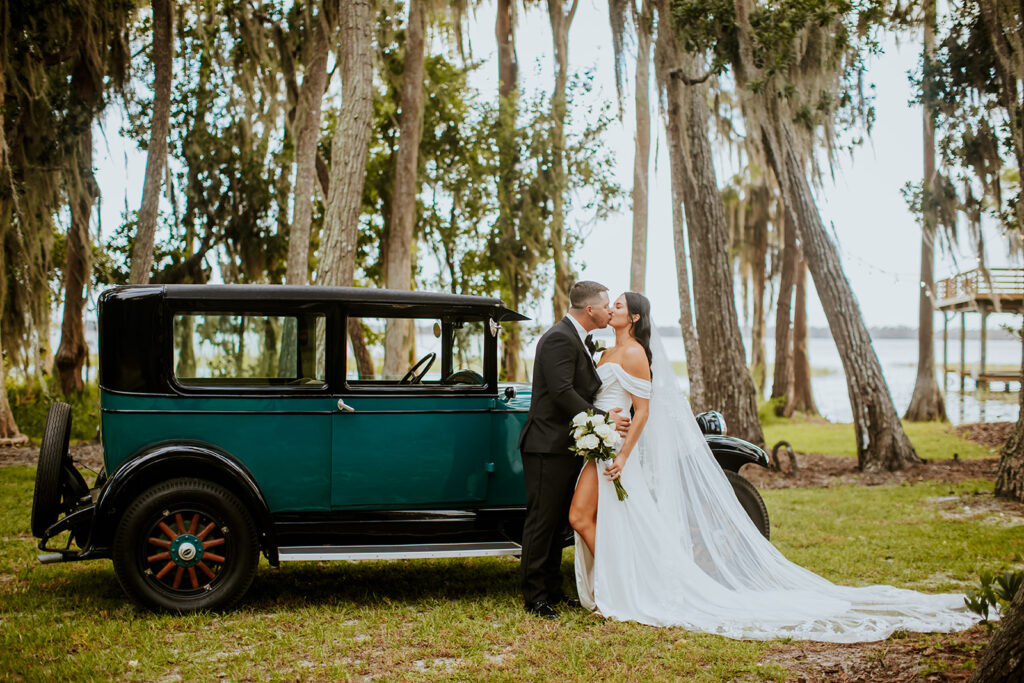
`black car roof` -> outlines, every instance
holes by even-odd
[[[234,302],[260,301],[347,302],[373,304],[416,305],[442,308],[449,307],[494,311],[501,320],[529,320],[526,316],[507,308],[499,298],[421,291],[406,291],[372,288],[253,284],[211,284],[203,285],[181,284],[164,285],[126,285],[115,287],[103,293],[103,298],[131,299],[143,295],[161,294],[165,298],[171,300],[192,300]]]

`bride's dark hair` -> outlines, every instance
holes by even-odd
[[[632,322],[633,316],[639,316],[637,320],[632,323],[631,331],[632,335],[642,346],[651,365],[653,357],[650,341],[652,331],[650,315],[650,302],[644,295],[633,292],[624,292],[626,302],[627,312]]]

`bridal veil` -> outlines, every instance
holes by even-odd
[[[598,515],[596,598],[605,616],[661,625],[671,625],[743,639],[791,638],[839,642],[880,640],[897,630],[950,632],[967,628],[979,619],[965,608],[962,594],[927,594],[881,585],[857,587],[836,585],[786,559],[757,529],[741,506],[709,448],[680,389],[656,328],[651,341],[653,355],[650,416],[634,455],[639,458],[640,471],[633,475],[632,486],[645,482],[647,491],[622,503],[601,491]],[[643,506],[644,533],[636,533],[639,523],[619,524],[614,521],[635,501],[634,514]],[[627,553],[629,568],[622,573],[615,569]],[[606,558],[610,563],[601,562],[602,552],[615,554]],[[620,586],[623,581],[642,585]]]

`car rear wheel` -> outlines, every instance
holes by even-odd
[[[738,473],[728,470],[723,470],[731,485],[741,505],[761,533],[767,540],[770,536],[770,528],[768,512],[763,500],[754,486]]]
[[[31,514],[31,529],[34,536],[44,538],[47,529],[57,521],[61,513],[70,511],[82,496],[88,492],[88,487],[81,475],[72,463],[69,452],[69,441],[71,425],[71,409],[68,404],[54,401],[49,408],[40,447]]]
[[[259,557],[258,534],[251,517],[239,499],[225,488],[212,482],[198,479],[174,479],[155,486],[141,494],[128,508],[120,522],[115,536],[112,555],[116,576],[127,594],[151,609],[181,612],[227,609],[244,595],[254,579]]]

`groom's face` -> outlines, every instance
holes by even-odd
[[[607,292],[605,291],[594,297],[593,303],[587,305],[585,310],[593,325],[593,329],[602,329],[606,327],[611,317],[611,309]]]

